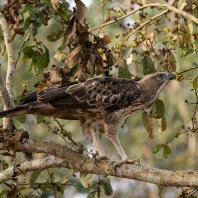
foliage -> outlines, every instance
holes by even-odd
[[[23,71],[27,71],[34,76],[40,76],[41,80],[35,86],[38,91],[51,86],[58,86],[74,80],[82,81],[91,77],[112,75],[123,78],[138,78],[143,75],[153,73],[157,70],[166,71],[175,73],[178,82],[187,81],[194,97],[184,102],[191,107],[192,113],[187,123],[182,125],[172,138],[154,147],[153,153],[161,153],[163,157],[168,160],[173,153],[170,144],[184,134],[194,134],[198,132],[197,118],[198,104],[198,78],[197,74],[198,64],[190,61],[191,56],[198,57],[198,2],[191,0],[186,5],[184,1],[171,1],[170,5],[165,1],[158,3],[139,1],[128,1],[129,9],[122,8],[119,3],[106,0],[101,0],[101,8],[100,18],[104,17],[104,22],[93,28],[91,22],[85,20],[89,17],[88,9],[81,0],[75,0],[75,7],[71,11],[66,0],[57,1],[39,0],[34,1],[10,0],[1,10],[9,25],[13,42],[20,38],[22,44],[18,53],[15,66]],[[15,151],[9,151],[1,153],[3,158],[0,162],[2,171],[14,164],[15,171],[10,183],[3,187],[0,193],[1,198],[5,193],[7,197],[23,197],[27,196],[44,197],[52,195],[56,197],[62,196],[67,185],[71,182],[78,188],[86,188],[87,198],[109,196],[113,194],[113,190],[109,178],[89,174],[81,173],[79,181],[74,184],[75,171],[57,175],[53,171],[36,169],[31,174],[25,185],[17,177],[17,167],[22,161],[18,162]],[[38,116],[36,123],[42,123],[47,131],[55,135],[76,152],[86,157],[96,158],[97,154],[83,147],[81,142],[75,141],[67,127],[56,119],[52,121]],[[158,131],[162,132],[171,126],[167,124],[166,104],[158,98],[149,110],[142,112],[142,122],[150,138],[154,138],[155,124],[159,127]],[[196,188],[185,188],[179,197],[196,197]],[[24,84],[21,94],[17,90],[17,100],[19,100],[30,92],[27,87],[28,82]],[[2,37],[0,37],[0,60],[6,55],[5,46]],[[28,122],[25,116],[16,118],[20,123]],[[187,61],[188,65],[184,67],[179,65],[179,59]],[[21,132],[16,140],[20,141],[24,137]],[[113,27],[118,31],[111,35]],[[164,188],[160,186],[160,198]],[[47,28],[52,26],[53,31],[49,32]],[[5,148],[9,148],[8,142],[5,141]],[[5,132],[0,135],[5,138]],[[124,22],[125,18],[130,22]],[[45,35],[41,35],[45,29]],[[98,16],[90,16],[93,18]]]

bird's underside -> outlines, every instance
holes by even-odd
[[[80,120],[84,136],[87,138],[91,137],[100,157],[102,156],[106,156],[105,152],[100,141],[99,131],[105,132],[106,136],[112,141],[121,157],[124,160],[128,159],[122,147],[118,138],[117,128],[122,117],[135,111],[145,109],[153,104],[159,94],[167,84],[171,80],[175,78],[175,75],[164,72],[158,72],[146,76],[137,80],[123,79],[111,77],[89,79],[81,83],[76,82],[67,84],[63,86],[50,88],[39,92],[35,92],[30,94],[21,100],[21,105],[15,108],[1,112],[0,113],[0,117],[11,117],[24,114],[39,114],[45,116],[50,116],[63,119],[72,120]]]

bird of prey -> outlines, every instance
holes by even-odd
[[[83,134],[86,138],[91,138],[98,152],[100,158],[106,157],[106,155],[100,140],[100,131],[105,132],[106,136],[110,139],[116,148],[122,160],[121,162],[130,162],[120,143],[118,136],[118,126],[122,116],[125,116],[137,110],[143,110],[151,106],[158,97],[160,93],[171,80],[175,78],[175,75],[167,72],[157,72],[152,74],[146,75],[141,78],[133,80],[131,79],[118,78],[114,77],[101,77],[88,79],[84,82],[72,82],[63,86],[50,88],[37,92],[33,92],[21,100],[21,105],[15,108],[0,112],[0,117],[11,117],[26,114],[39,114],[45,116],[51,116],[57,118],[71,120],[80,120]]]

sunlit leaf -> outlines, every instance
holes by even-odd
[[[165,106],[162,100],[158,99],[157,99],[153,105],[151,110],[149,114],[150,116],[151,117],[157,119],[162,118],[164,116],[165,110]]]
[[[61,60],[63,56],[63,52],[58,50],[55,54],[54,57],[54,61],[57,62],[61,61]]]
[[[57,49],[61,51],[65,49],[67,45],[67,37],[65,35],[61,37],[60,40],[60,47]]]
[[[157,121],[160,127],[158,129],[159,132],[162,132],[166,130],[167,126],[167,124],[165,116],[164,116],[161,118],[157,119]]]
[[[165,145],[163,151],[163,157],[167,159],[169,154],[171,153],[171,150],[169,146],[167,145]]]
[[[161,144],[157,145],[157,146],[153,148],[153,153],[155,153],[159,152],[162,147],[164,147],[164,144]]]
[[[194,90],[198,89],[198,76],[192,79],[193,88],[196,89]]]
[[[80,173],[80,180],[81,184],[85,187],[83,188],[87,188],[91,186],[92,184],[93,179],[95,178],[95,174],[85,173]]]
[[[155,72],[155,69],[154,64],[152,60],[149,56],[146,56],[144,57],[142,63],[143,61],[143,75],[145,75],[150,74]]]

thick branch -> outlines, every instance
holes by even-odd
[[[0,183],[6,182],[7,181],[13,177],[15,177],[19,175],[25,174],[25,173],[37,170],[43,170],[54,167],[58,167],[69,168],[69,165],[66,160],[60,159],[51,155],[51,156],[46,157],[41,159],[38,159],[21,163],[17,168],[13,167],[6,169],[0,173]]]
[[[46,153],[53,155],[61,159],[65,159],[72,167],[76,171],[95,174],[108,175],[125,178],[133,179],[151,183],[164,186],[172,186],[183,187],[181,186],[190,187],[198,187],[198,172],[179,171],[165,170],[152,168],[148,168],[141,165],[127,164],[123,164],[121,167],[117,168],[117,174],[114,168],[116,164],[106,159],[98,162],[98,168],[95,164],[95,161],[92,159],[87,159],[82,156],[71,149],[65,146],[51,142],[48,142],[40,140],[32,140],[24,137],[20,147],[19,146],[15,147],[15,150],[21,152]],[[7,181],[10,177],[2,173],[4,177],[2,181]],[[35,165],[35,169],[39,169],[37,168],[40,167]],[[34,170],[33,166],[31,170]]]
[[[139,8],[132,11],[127,14],[120,17],[116,18],[112,20],[102,24],[89,30],[90,31],[97,30],[95,29],[103,28],[103,27],[111,24],[115,22],[123,19],[126,18],[131,15],[148,7],[165,7],[168,9],[166,10],[172,11],[179,14],[184,17],[184,18],[189,19],[197,24],[198,24],[198,19],[192,15],[187,13],[188,12],[184,12],[184,11],[174,7],[174,6],[166,4],[154,3],[150,3],[145,5],[139,7]]]
[[[12,108],[14,104],[13,84],[14,80],[14,74],[13,76],[15,69],[14,50],[11,37],[11,34],[7,23],[6,20],[1,12],[0,13],[0,25],[2,29],[3,34],[6,47],[6,51],[8,55],[8,63],[6,81],[6,86],[7,90],[5,89],[5,85],[2,74],[0,72],[0,79],[1,77],[0,84],[0,89],[1,95],[4,105],[4,110]],[[4,129],[8,129],[12,128],[12,118],[3,118],[3,127]]]

